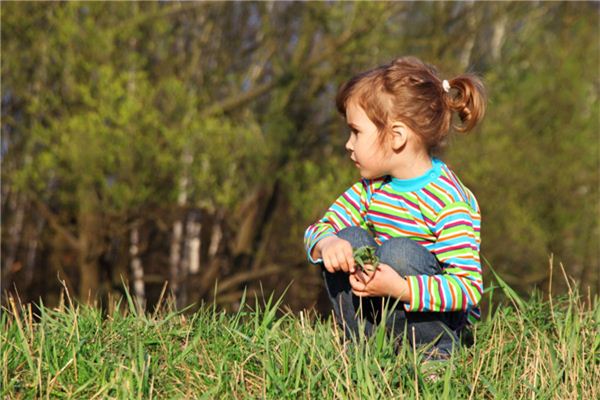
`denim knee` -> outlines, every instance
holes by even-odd
[[[433,275],[442,271],[434,255],[425,248],[411,239],[399,238],[391,238],[385,242],[377,249],[376,254],[382,263],[388,264],[402,276],[419,275]]]
[[[340,238],[346,240],[351,243],[353,249],[355,249],[364,246],[370,246],[377,247],[377,244],[372,236],[370,232],[359,227],[355,226],[351,226],[343,229],[338,232],[337,235]]]

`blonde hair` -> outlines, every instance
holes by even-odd
[[[457,132],[467,132],[472,130],[485,114],[486,102],[485,90],[482,82],[477,76],[470,74],[463,74],[448,80],[450,90],[446,91],[436,69],[415,57],[400,57],[390,63],[359,74],[348,81],[341,86],[336,97],[336,105],[339,112],[345,116],[349,100],[356,101],[382,134],[381,140],[392,136],[390,121],[398,120],[408,125],[423,141],[429,150],[438,146],[448,134],[452,126]],[[461,123],[451,126],[453,113],[457,113]]]

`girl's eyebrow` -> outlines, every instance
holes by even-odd
[[[358,130],[359,130],[359,127],[356,125],[350,122],[347,122],[347,125],[352,128]]]

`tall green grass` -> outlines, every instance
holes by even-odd
[[[156,313],[141,313],[128,296],[123,303],[112,304],[107,315],[97,308],[72,303],[68,297],[56,308],[29,305],[19,307],[12,297],[1,315],[2,397],[12,399],[33,398],[124,399],[203,398],[314,398],[517,399],[600,399],[599,312],[598,299],[582,296],[573,288],[567,295],[545,301],[537,294],[526,300],[520,298],[498,277],[498,284],[509,301],[488,314],[474,329],[475,346],[461,349],[449,362],[421,362],[423,349],[401,347],[398,354],[382,328],[371,338],[353,346],[342,343],[339,331],[330,318],[322,320],[313,313],[287,313],[273,297],[250,305],[243,304],[239,313],[226,313],[208,305],[191,315],[176,311],[168,301]]]

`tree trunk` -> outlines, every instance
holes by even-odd
[[[180,284],[182,273],[182,266],[181,257],[182,251],[181,246],[183,238],[183,217],[179,217],[173,224],[173,232],[171,240],[170,257],[170,266],[169,270],[171,291],[175,295],[176,299],[179,297]],[[179,185],[179,191],[177,203],[178,207],[178,210],[184,210],[187,203],[189,179],[188,175],[189,167],[193,161],[193,157],[187,148],[182,156],[182,163],[183,173]]]
[[[501,53],[502,45],[504,41],[504,37],[506,32],[506,27],[508,20],[507,15],[503,13],[495,22],[493,28],[493,33],[491,41],[491,50],[492,60],[495,62],[499,61],[501,57]]]
[[[88,304],[94,304],[99,293],[100,283],[100,270],[98,259],[101,253],[100,248],[99,238],[102,234],[100,224],[101,216],[97,215],[95,210],[99,209],[98,200],[93,190],[82,188],[79,197],[79,209],[77,221],[79,233],[77,247],[77,253],[78,267],[80,272],[79,289],[79,295],[81,300]]]
[[[272,229],[273,217],[278,204],[280,188],[280,184],[277,179],[270,190],[270,194],[261,218],[260,223],[257,227],[252,255],[252,265],[251,269],[255,270],[261,268],[261,266],[265,260],[266,252]]]
[[[215,258],[219,249],[223,235],[222,228],[221,224],[222,224],[223,217],[222,212],[218,212],[216,216],[213,224],[213,228],[208,253],[209,261]]]
[[[237,256],[243,254],[247,254],[251,253],[254,240],[256,233],[256,227],[261,211],[261,204],[264,204],[264,200],[266,196],[264,189],[259,189],[246,199],[243,205],[240,207],[239,214],[243,216],[237,232],[233,253]]]
[[[201,236],[202,224],[199,222],[193,222],[190,228],[190,234],[188,235],[189,241],[188,245],[189,259],[189,272],[194,275],[200,271],[200,265],[201,257],[200,259],[201,247]]]
[[[9,274],[13,269],[13,264],[15,263],[20,245],[23,227],[24,215],[24,205],[22,201],[22,196],[15,195],[11,197],[10,208],[14,214],[14,219],[10,227],[8,240],[7,253],[3,269],[6,274]]]
[[[173,231],[171,240],[170,253],[170,265],[169,270],[170,282],[169,282],[172,293],[177,296],[179,288],[179,274],[181,254],[181,243],[183,231],[183,224],[181,220],[176,220],[173,226]]]
[[[37,223],[33,233],[31,239],[29,240],[27,253],[25,261],[24,274],[24,287],[27,288],[30,286],[33,280],[35,265],[36,256],[40,237],[43,230],[46,222],[44,218],[38,217]]]
[[[78,260],[78,264],[80,272],[79,289],[79,297],[84,303],[93,305],[97,299],[100,280],[99,277],[99,267],[97,261],[88,257],[85,251],[81,251]]]
[[[188,214],[188,215],[184,237],[184,256],[181,265],[180,277],[181,281],[180,288],[180,295],[178,299],[178,306],[181,307],[187,305],[188,301],[188,287],[189,275],[199,271],[199,259],[200,241],[199,237],[200,233],[200,224],[197,220],[198,218],[195,212],[193,212]]]
[[[133,280],[134,297],[135,297],[139,313],[144,311],[146,306],[146,301],[144,279],[144,272],[140,257],[139,256],[139,229],[135,225],[130,234],[130,248],[129,250],[131,258],[131,268]]]
[[[189,247],[188,245],[190,232],[189,231],[191,215],[188,212],[186,220],[185,228],[182,239],[183,247],[183,254],[182,258],[180,262],[179,275],[179,290],[176,303],[178,308],[186,307],[187,299],[187,294],[188,286],[187,281],[189,277]]]
[[[466,37],[463,47],[462,51],[459,57],[460,62],[462,70],[467,70],[471,60],[472,52],[475,43],[476,35],[475,29],[476,21],[476,16],[473,10],[473,1],[464,2],[464,6],[467,10],[465,14],[466,16],[467,28],[469,33]]]
[[[224,214],[222,211],[218,211],[212,218],[212,230],[208,250],[206,267],[203,269],[202,276],[202,280],[198,282],[198,288],[196,292],[196,298],[202,298],[210,290],[214,287],[214,283],[223,264],[223,260],[218,258],[218,254],[221,244],[223,236],[222,225],[224,218]]]
[[[3,212],[7,202],[11,197],[10,195],[11,191],[10,189],[10,185],[5,182],[3,185],[0,185],[0,203],[1,209]],[[7,171],[9,169],[5,162],[4,167],[4,171]],[[6,135],[3,139],[6,143],[8,139],[7,140]],[[10,144],[6,145],[10,147]]]

